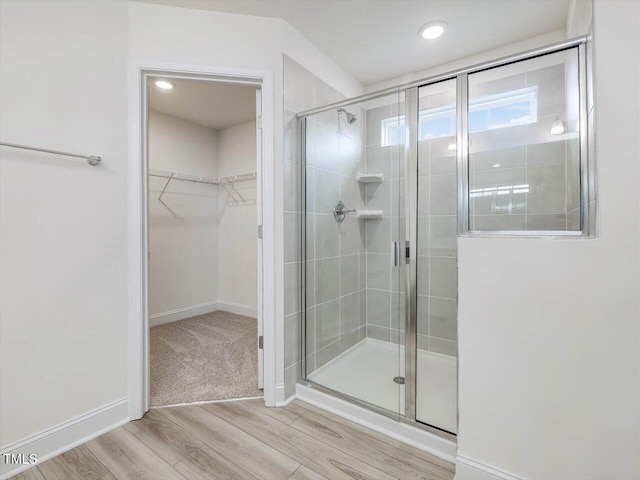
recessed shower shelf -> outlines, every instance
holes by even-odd
[[[357,213],[357,218],[364,219],[373,219],[382,218],[383,216],[383,210],[358,210]]]
[[[380,173],[381,174],[365,174],[359,173],[358,172],[357,177],[358,182],[365,183],[379,183],[384,181],[384,174]]]

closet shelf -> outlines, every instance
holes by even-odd
[[[243,181],[254,180],[258,177],[256,172],[252,172],[244,174],[234,175],[223,177],[205,177],[161,170],[149,169],[149,174],[150,176],[182,181],[187,181],[197,183],[205,183],[214,185],[227,184],[231,184]]]
[[[357,181],[363,183],[379,183],[384,181],[384,174],[380,173],[381,174],[368,174],[358,173],[357,176]]]
[[[149,169],[148,174],[153,177],[165,178],[167,181],[158,198],[159,201],[162,201],[162,197],[171,181],[176,180],[222,186],[227,192],[235,205],[246,201],[235,187],[235,183],[240,182],[253,180],[257,180],[257,172],[250,172],[248,173],[223,177],[206,177],[186,174],[161,170]]]
[[[358,210],[357,213],[357,218],[362,219],[373,219],[382,218],[383,216],[383,210]]]

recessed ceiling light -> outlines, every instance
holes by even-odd
[[[428,40],[436,39],[441,36],[444,32],[448,25],[446,22],[439,20],[430,22],[422,26],[419,31],[419,35]]]
[[[173,89],[174,85],[170,82],[165,80],[157,80],[156,79],[155,84],[158,88],[165,90],[169,90]]]
[[[501,166],[501,164],[493,164],[492,166],[493,168],[497,168]]]

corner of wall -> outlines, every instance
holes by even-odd
[[[357,96],[364,93],[364,86],[341,66],[323,52],[286,21],[282,20],[283,25],[282,29],[283,33],[283,53],[325,82],[337,90],[347,98]]]

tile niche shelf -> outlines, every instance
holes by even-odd
[[[384,181],[384,174],[380,173],[381,174],[368,174],[358,173],[357,176],[357,181],[363,183],[379,183]]]
[[[383,217],[383,210],[358,210],[357,213],[357,218],[362,219],[379,219]]]

